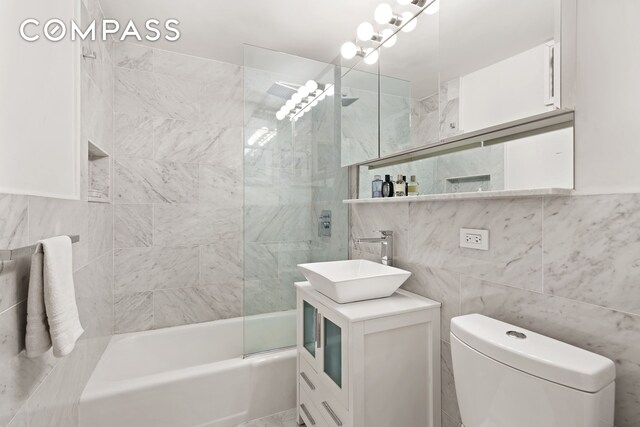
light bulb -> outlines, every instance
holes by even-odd
[[[355,57],[358,51],[358,47],[352,42],[347,42],[342,45],[341,50],[341,55],[346,59],[351,59]]]
[[[313,94],[318,88],[318,83],[313,80],[308,80],[305,85],[309,92],[309,93]]]
[[[359,40],[364,41],[370,41],[372,38],[374,34],[374,30],[373,25],[368,22],[363,22],[358,26],[357,31],[357,36]]]
[[[319,99],[314,99],[316,100],[312,101],[310,105],[312,106],[310,107],[315,107],[317,106],[319,101],[317,100]]]
[[[413,0],[397,0],[397,3],[404,6],[404,5],[408,5],[413,2],[411,1]]]
[[[286,114],[282,111],[278,111],[276,114],[276,118],[279,120],[283,120],[285,118]]]
[[[307,97],[309,95],[309,91],[306,86],[301,86],[298,90],[298,92],[297,93],[303,98]]]
[[[380,24],[388,24],[391,20],[393,16],[393,10],[390,5],[386,3],[382,3],[375,9],[374,16],[375,21]]]
[[[387,47],[391,47],[395,45],[397,41],[397,37],[392,29],[386,29],[382,31],[383,46]]]
[[[439,0],[436,0],[435,2],[430,5],[425,9],[425,13],[429,15],[433,15],[439,12]]]
[[[417,22],[417,18],[414,19],[414,14],[410,12],[404,12],[402,15],[402,20],[403,24],[402,31],[407,33],[412,31],[416,28]]]
[[[286,101],[285,105],[290,111],[294,109],[296,105],[296,104],[293,100],[290,100]]]
[[[370,48],[366,50],[366,55],[364,59],[364,62],[369,65],[371,65],[375,64],[378,60],[379,55],[378,50],[374,50]]]
[[[323,101],[326,97],[326,92],[322,92],[318,97],[317,100],[319,101]]]
[[[302,100],[302,99],[301,95],[296,92],[291,96],[291,100],[295,103],[293,104],[299,104]]]

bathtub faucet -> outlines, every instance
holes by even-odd
[[[393,231],[387,230],[379,230],[383,237],[369,238],[355,238],[354,241],[356,244],[365,243],[381,243],[381,263],[384,265],[393,266]]]

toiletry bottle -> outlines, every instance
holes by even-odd
[[[394,197],[394,185],[391,179],[390,175],[385,175],[385,180],[382,185],[382,197]]]
[[[418,196],[419,194],[419,184],[416,179],[416,178],[415,174],[410,177],[410,181],[408,184],[408,196]]]
[[[375,175],[373,180],[372,183],[372,198],[378,198],[382,197],[382,190],[383,182],[380,175]]]
[[[406,184],[404,180],[402,175],[398,175],[396,184],[395,185],[395,196],[397,197],[404,196],[406,195],[405,191],[406,187]]]
[[[403,178],[402,176],[404,183],[405,181],[405,195],[408,195],[409,194],[408,187],[408,182],[407,177],[403,175]]]

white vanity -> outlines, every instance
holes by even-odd
[[[411,426],[440,427],[440,303],[400,290],[389,297],[344,304],[339,304],[313,289],[307,281],[297,284],[298,421],[310,427],[370,427]]]

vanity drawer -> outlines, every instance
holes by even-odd
[[[352,427],[351,418],[347,408],[345,408],[327,388],[321,383],[317,394],[314,398],[314,403],[324,418],[326,423],[330,427]]]
[[[299,358],[300,362],[298,380],[300,384],[300,388],[305,390],[308,396],[315,399],[318,392],[318,387],[320,383],[318,375],[312,367],[304,358],[301,357]]]
[[[305,423],[307,427],[329,427],[324,418],[321,414],[319,409],[314,405],[312,399],[309,398],[306,393],[302,388],[299,394],[299,413]]]

